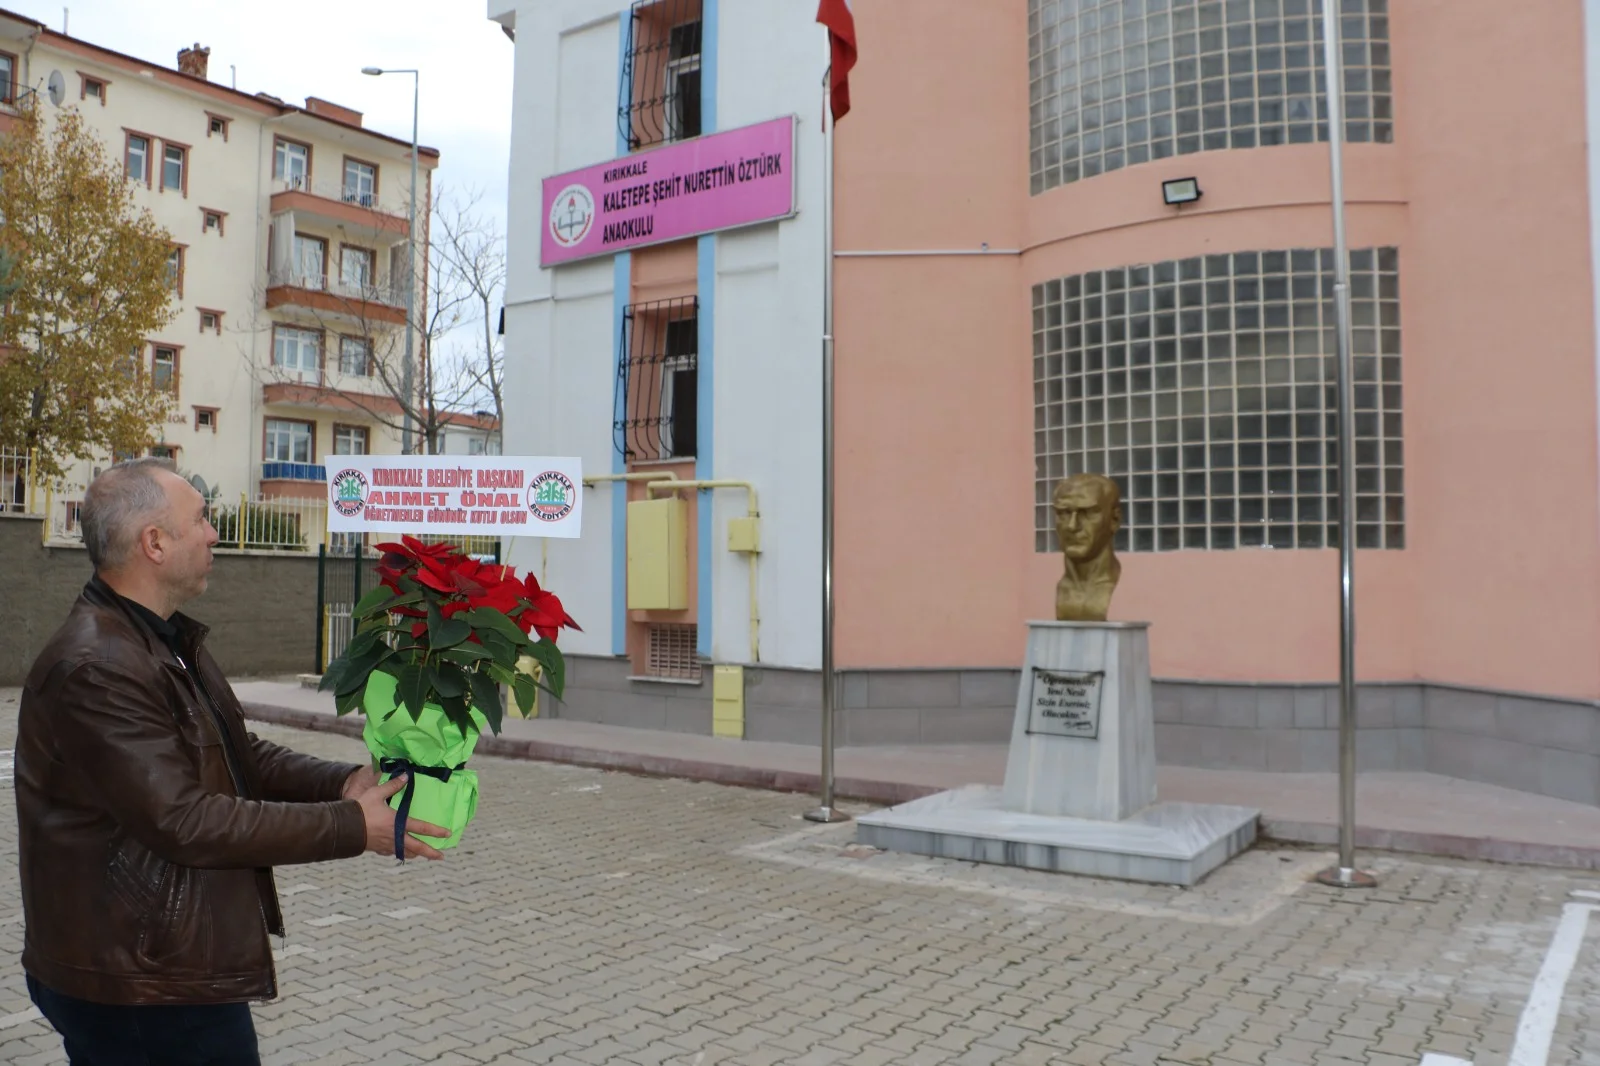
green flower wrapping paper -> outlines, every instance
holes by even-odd
[[[412,786],[390,798],[390,806],[399,812],[407,790],[413,793],[408,817],[438,825],[451,831],[450,838],[416,837],[438,849],[451,849],[459,843],[462,832],[476,812],[479,779],[473,769],[461,768],[469,760],[481,730],[489,723],[476,707],[470,711],[479,731],[465,733],[448,718],[440,705],[428,703],[415,721],[409,710],[399,704],[396,678],[379,670],[368,677],[362,701],[366,722],[362,735],[368,749],[381,765],[384,759],[403,759],[418,767],[450,769],[449,779],[442,781],[421,772],[412,773]],[[384,772],[380,780],[389,781],[393,774]]]

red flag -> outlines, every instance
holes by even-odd
[[[836,122],[849,111],[850,105],[848,85],[848,74],[855,64],[857,56],[855,28],[849,0],[820,0],[816,21],[826,26],[829,33],[831,72],[830,91],[832,118]]]

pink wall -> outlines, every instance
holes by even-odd
[[[840,665],[882,667],[1016,665],[1027,618],[1049,617],[1059,559],[1034,552],[1030,285],[1084,270],[1215,252],[1332,244],[1325,145],[1190,154],[1028,196],[1026,4],[1018,0],[982,8],[952,0],[862,0],[854,6],[864,55],[852,79],[853,111],[838,128],[837,246],[841,251],[994,247],[1018,256],[841,259],[836,270],[839,404],[838,600]],[[1580,13],[1574,5],[1518,5],[1515,14],[1492,0],[1415,0],[1393,14],[1396,144],[1350,146],[1346,156],[1351,244],[1401,246],[1408,549],[1358,553],[1359,673],[1365,679],[1424,679],[1592,698],[1600,689],[1600,528]],[[1151,619],[1157,675],[1225,680],[1332,681],[1337,667],[1337,553],[1249,549],[1128,555],[1112,616]],[[1198,175],[1206,197],[1181,213],[1160,203],[1161,179]]]

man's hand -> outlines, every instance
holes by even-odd
[[[378,854],[392,854],[394,849],[394,833],[396,812],[388,806],[388,800],[404,788],[408,780],[407,776],[398,776],[386,783],[369,788],[354,797],[362,808],[366,824],[367,850]],[[439,851],[417,839],[412,834],[446,839],[450,834],[447,829],[409,817],[405,829],[404,848],[406,857],[420,857],[435,860],[444,858]]]
[[[359,768],[351,773],[342,786],[341,799],[357,799],[365,792],[379,784],[379,774],[369,765]]]

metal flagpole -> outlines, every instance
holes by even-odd
[[[1323,0],[1324,58],[1331,174],[1331,194],[1334,224],[1335,297],[1337,320],[1337,380],[1340,585],[1339,836],[1337,865],[1317,874],[1319,883],[1336,887],[1372,887],[1377,883],[1372,876],[1355,868],[1354,849],[1356,750],[1355,629],[1353,569],[1355,548],[1353,376],[1349,287],[1349,255],[1346,230],[1342,151],[1344,142],[1343,69],[1338,0]]]
[[[834,155],[830,65],[823,78],[824,174],[823,217],[824,241],[824,284],[822,356],[822,569],[821,797],[819,807],[804,813],[806,819],[817,822],[840,822],[849,818],[834,806],[834,738],[836,690],[834,659],[834,603],[833,578],[834,534],[834,359],[833,298],[834,246],[833,229]]]

